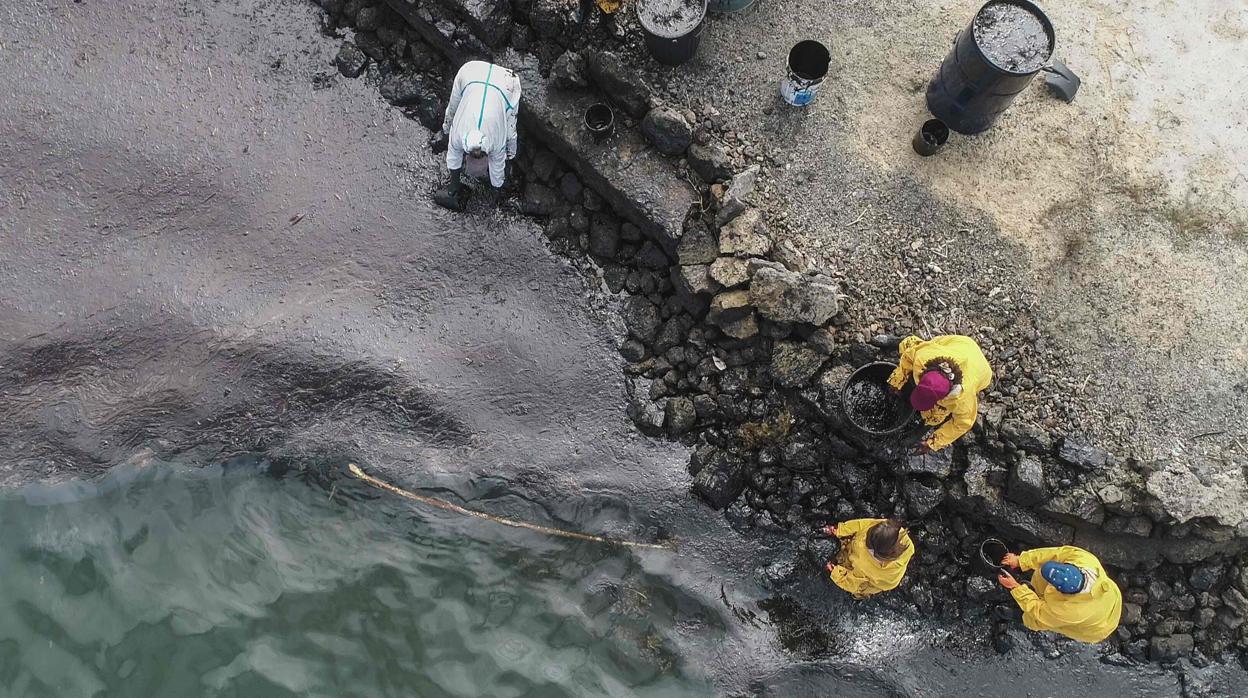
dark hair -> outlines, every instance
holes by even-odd
[[[948,357],[935,357],[927,362],[924,366],[922,373],[934,370],[941,371],[942,365],[949,370],[946,374],[950,379],[952,385],[959,385],[962,381],[962,370],[960,365],[954,360]]]
[[[872,526],[867,533],[867,547],[879,558],[889,560],[897,558],[902,552],[902,546],[900,538],[903,528],[901,522],[894,519],[887,519]]]

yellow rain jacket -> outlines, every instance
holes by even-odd
[[[885,562],[876,559],[867,547],[867,533],[876,524],[881,523],[885,519],[856,519],[837,524],[837,537],[842,540],[842,553],[838,558],[838,565],[830,572],[830,578],[837,586],[859,598],[865,597],[896,588],[904,577],[908,563],[914,553],[914,546],[904,528],[899,538],[903,551],[896,559]]]
[[[888,383],[899,391],[910,381],[917,383],[931,361],[944,359],[956,364],[961,374],[960,390],[941,400],[931,409],[920,413],[928,426],[940,426],[927,442],[933,452],[947,447],[972,428],[977,417],[977,395],[991,384],[992,372],[989,363],[976,342],[969,337],[958,335],[944,335],[925,341],[916,336],[907,337],[899,346],[900,358],[898,368],[891,374]]]
[[[1023,613],[1023,622],[1027,628],[1037,631],[1053,631],[1082,642],[1097,643],[1109,637],[1118,627],[1122,608],[1121,592],[1096,557],[1087,551],[1073,546],[1065,546],[1028,550],[1019,555],[1019,567],[1024,570],[1034,569],[1031,582],[1034,589],[1022,584],[1010,591]],[[1089,591],[1075,594],[1065,594],[1052,587],[1041,575],[1040,568],[1047,561],[1055,561],[1094,571],[1098,577]]]

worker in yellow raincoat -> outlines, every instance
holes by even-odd
[[[889,519],[854,519],[823,528],[825,534],[841,539],[841,551],[836,561],[829,561],[826,566],[831,579],[836,585],[860,599],[898,587],[905,574],[908,563],[916,550],[908,534],[899,522]]]
[[[1034,570],[1029,587],[1003,572],[998,577],[999,582],[1009,591],[1021,610],[1024,625],[1031,630],[1056,632],[1081,642],[1098,643],[1110,636],[1118,627],[1122,609],[1122,595],[1117,585],[1108,575],[1098,559],[1088,551],[1072,546],[1031,549],[1019,555],[1006,554],[1002,561],[1003,566],[1024,570]]]
[[[977,417],[977,394],[988,387],[992,378],[992,370],[980,347],[973,339],[960,335],[942,335],[926,341],[914,335],[904,339],[899,345],[900,363],[887,381],[895,391],[901,391],[911,379],[915,385],[910,395],[910,403],[921,415],[927,425],[939,428],[920,445],[920,450],[938,451],[950,445],[972,428]]]

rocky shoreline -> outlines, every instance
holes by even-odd
[[[978,544],[988,534],[1005,538],[1016,547],[1073,543],[1096,552],[1118,580],[1126,601],[1121,628],[1104,646],[1105,661],[1248,661],[1248,522],[1242,509],[1243,473],[1112,452],[1079,432],[1054,433],[1052,416],[1013,407],[1008,398],[1047,382],[1043,345],[997,373],[975,429],[954,447],[925,457],[865,438],[840,418],[841,385],[857,365],[895,358],[895,336],[924,328],[858,324],[852,311],[857,295],[852,276],[816,268],[780,232],[786,224],[771,208],[765,179],[779,159],[734,133],[710,107],[661,100],[650,86],[635,27],[600,15],[594,5],[541,0],[490,1],[316,0],[326,11],[326,32],[354,29],[335,61],[341,75],[375,80],[384,98],[436,131],[458,60],[489,56],[520,71],[525,89],[521,153],[511,177],[519,212],[541,218],[555,250],[594,262],[608,291],[618,295],[627,336],[619,345],[628,378],[628,415],[644,433],[678,439],[695,449],[689,468],[693,491],[740,530],[772,528],[806,540],[811,559],[769,570],[769,575],[814,574],[829,551],[816,530],[825,523],[863,515],[899,516],[910,524],[920,552],[899,592],[880,599],[887,605],[984,626],[990,606],[1008,599],[976,565]],[[599,146],[581,140],[567,114],[607,96],[617,106],[619,139]],[[919,280],[932,264],[916,246],[914,272]],[[989,337],[985,345],[999,354],[1018,344]],[[993,645],[1007,652],[1010,638],[997,628]]]

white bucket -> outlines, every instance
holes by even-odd
[[[815,41],[808,40],[797,43],[790,51],[787,64],[787,74],[780,87],[781,96],[789,104],[795,106],[805,106],[813,102],[827,73],[830,55],[826,47]]]

